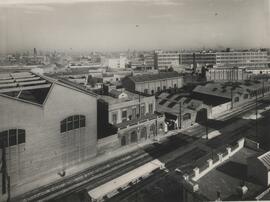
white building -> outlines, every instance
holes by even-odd
[[[160,69],[166,69],[171,67],[174,68],[179,66],[180,64],[180,53],[177,51],[163,51],[159,50],[161,51],[155,51],[156,56],[157,60],[157,68]]]
[[[111,68],[116,69],[120,69],[118,68],[122,69],[126,67],[126,64],[128,64],[128,59],[124,56],[120,56],[120,58],[109,59],[108,62],[108,67]]]
[[[245,67],[249,68],[250,67],[252,68],[257,67],[261,68],[262,67],[266,67],[268,63],[268,56],[266,51],[233,51],[231,52],[217,52],[216,55],[216,62],[217,66],[230,66]]]

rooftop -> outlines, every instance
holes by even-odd
[[[175,71],[173,72],[163,72],[156,74],[146,74],[138,75],[130,77],[130,79],[131,79],[135,82],[139,82],[152,81],[164,79],[171,78],[177,78],[181,76],[176,72]]]
[[[106,102],[110,104],[116,104],[130,101],[135,100],[137,100],[145,98],[146,96],[141,95],[130,92],[125,90],[126,91],[122,91],[127,94],[127,97],[123,98],[116,98],[111,96],[105,95],[101,95],[100,98]],[[147,96],[150,97],[155,97],[153,96]],[[110,92],[111,94],[111,91]]]
[[[258,157],[258,158],[269,171],[270,169],[270,151],[269,151],[264,154]]]
[[[134,119],[120,123],[115,125],[118,128],[122,129],[128,126],[137,125],[139,123],[146,122],[144,121],[155,119],[161,116],[158,115],[156,114],[146,114],[144,115],[139,118]]]
[[[43,105],[51,88],[54,83],[57,83],[62,85],[71,87],[71,88],[86,92],[93,95],[95,94],[74,83],[63,79],[55,79],[43,76],[28,72],[22,72],[20,73],[16,73],[0,74],[0,95],[5,96],[17,99],[22,101],[26,101],[34,104]]]
[[[221,200],[231,200],[229,201],[241,200],[241,198],[237,191],[237,188],[244,183],[248,190],[246,194],[244,195],[245,199],[252,199],[259,193],[264,190],[264,187],[259,184],[255,179],[251,179],[247,177],[247,159],[255,155],[258,155],[258,151],[245,147],[244,147],[235,154],[228,160],[223,163],[198,180],[199,188],[199,194],[206,196],[209,200],[213,201],[217,199],[217,192],[221,192]]]
[[[0,74],[0,94],[26,101],[28,101],[37,104],[43,104],[52,85],[52,82],[32,73],[27,72],[23,72],[21,73]]]

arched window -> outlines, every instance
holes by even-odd
[[[239,102],[239,97],[235,97],[234,100],[234,102]]]
[[[183,116],[183,120],[187,120],[191,119],[191,114],[189,113],[185,113]]]
[[[130,138],[131,143],[137,142],[138,140],[137,133],[138,132],[134,131],[130,134],[131,136],[131,140]]]
[[[142,138],[147,139],[147,128],[145,127],[144,126],[141,130],[140,137],[141,135],[141,139],[144,139]]]
[[[8,147],[20,144],[25,143],[25,130],[21,129],[10,129],[8,130],[7,130],[0,132],[0,145],[1,147],[3,143],[6,147]]]
[[[73,115],[75,116],[71,116],[61,121],[61,125],[60,129],[61,133],[72,130],[83,127],[85,127],[86,123],[85,122],[85,116],[81,115]]]

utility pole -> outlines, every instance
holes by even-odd
[[[141,105],[140,92],[139,93],[139,117],[138,118],[142,117],[141,116]]]
[[[181,102],[180,100],[179,103],[179,121],[178,125],[179,127],[177,128],[181,129],[182,127],[182,123],[181,119],[182,115],[181,116],[182,112],[182,111],[181,107],[182,109]]]
[[[233,109],[233,91],[231,87],[231,109]]]
[[[255,114],[256,116],[255,125],[256,123],[255,128],[256,126],[255,131],[255,132],[257,140],[258,142],[258,127],[257,118],[258,114],[257,101],[257,89],[256,92],[256,111]]]
[[[158,120],[157,122],[158,115],[156,115],[156,138],[158,134],[158,123],[157,125]]]
[[[206,111],[206,118],[205,123],[206,131],[206,135],[207,141],[209,139],[208,136],[208,115]]]
[[[5,194],[6,192],[6,171],[7,173],[6,168],[6,157],[5,144],[5,140],[3,139],[2,143],[1,147],[2,145],[2,166],[1,170],[2,174],[2,194]]]
[[[263,85],[262,92],[264,98],[264,81],[263,79],[262,84]]]

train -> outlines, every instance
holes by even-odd
[[[127,173],[116,178],[89,191],[88,190],[88,194],[90,197],[92,202],[101,202],[105,200],[114,196],[123,190],[124,190],[135,184],[148,177],[155,171],[159,169],[162,170],[166,170],[165,166],[166,165],[157,159],[155,159],[137,168],[132,170]]]

